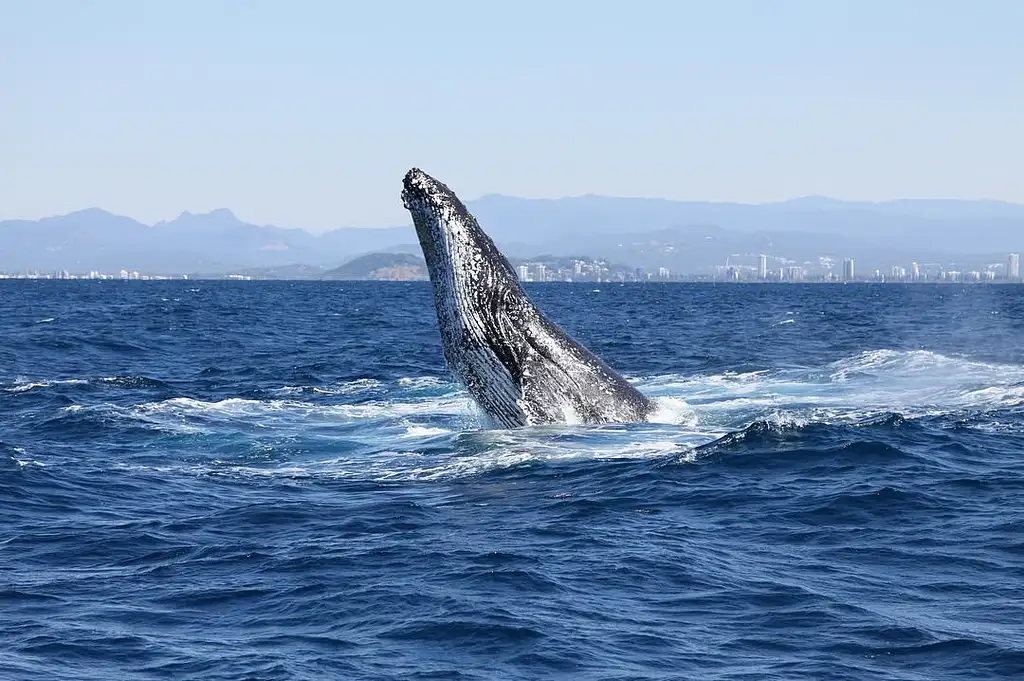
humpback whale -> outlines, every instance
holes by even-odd
[[[451,189],[416,167],[403,177],[402,205],[410,212],[424,254],[432,286],[444,357],[448,366],[491,420],[500,427],[511,428],[541,424],[633,422],[645,420],[656,408],[650,400],[538,310],[525,293],[513,268]]]

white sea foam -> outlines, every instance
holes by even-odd
[[[383,385],[381,381],[374,379],[365,378],[331,386],[318,386],[311,389],[316,393],[332,395],[346,395],[369,391],[380,387]]]
[[[429,437],[449,434],[453,431],[449,429],[437,427],[433,427],[414,425],[409,425],[406,429],[405,437],[417,438],[422,437]]]
[[[793,413],[812,420],[848,420],[865,418],[875,414],[895,411],[911,417],[932,415],[962,409],[987,409],[1011,407],[1024,404],[1024,366],[995,364],[948,356],[922,350],[910,351],[874,350],[834,362],[820,369],[802,369],[681,376],[672,375],[646,378],[638,386],[656,397],[681,396],[695,410],[699,423],[753,420],[770,413]]]
[[[22,447],[11,447],[11,451],[18,456],[12,456],[12,460],[21,467],[33,466],[44,467],[48,464],[39,461],[28,457],[26,449]]]
[[[682,397],[674,397],[664,396],[655,399],[656,411],[648,418],[648,422],[662,424],[695,426],[698,420],[696,413]]]
[[[32,382],[16,384],[15,385],[4,389],[7,392],[15,393],[26,392],[38,388],[48,387],[48,386],[52,385],[50,382],[42,381]]]
[[[587,426],[578,424],[509,430],[490,430],[466,391],[439,378],[407,378],[389,382],[360,381],[343,384],[333,395],[316,394],[297,386],[282,388],[268,400],[233,398],[207,401],[191,398],[175,398],[131,406],[98,405],[68,407],[68,413],[126,421],[166,433],[216,437],[236,444],[217,450],[219,459],[207,461],[190,438],[180,445],[187,453],[175,470],[201,475],[335,477],[380,480],[454,478],[535,463],[581,460],[688,458],[696,447],[757,421],[798,429],[810,423],[860,423],[894,411],[908,418],[992,412],[992,419],[973,419],[980,429],[1003,432],[1020,428],[996,410],[1024,408],[1024,367],[917,351],[874,350],[815,368],[652,376],[634,380],[640,389],[654,398],[659,408],[648,423]]]
[[[279,395],[299,395],[306,392],[307,388],[304,386],[282,386],[282,387],[267,390],[272,394]]]
[[[126,463],[122,468],[174,472],[206,476],[280,477],[297,478],[355,478],[379,481],[436,480],[466,477],[528,464],[567,462],[577,460],[655,459],[673,455],[685,458],[694,446],[668,439],[608,441],[602,443],[587,439],[567,443],[557,438],[546,438],[524,432],[510,435],[507,431],[484,431],[468,446],[472,451],[462,452],[457,442],[450,453],[428,455],[414,448],[400,449],[385,449],[367,454],[320,459],[279,462],[263,466],[237,462],[215,461],[200,464],[195,462],[157,466]]]
[[[440,388],[451,385],[436,377],[403,377],[392,383],[387,383],[376,379],[364,378],[332,385],[304,386],[284,386],[267,391],[276,395],[300,395],[306,393],[326,395],[351,395],[370,392],[387,392],[402,388],[409,389],[423,389]]]
[[[89,380],[81,379],[43,380],[30,381],[23,379],[19,379],[13,385],[4,388],[4,391],[14,393],[20,393],[42,388],[61,385],[76,385],[87,384]]]
[[[441,379],[433,376],[427,376],[423,377],[401,377],[397,382],[399,386],[411,388],[436,388],[445,386],[449,384]]]

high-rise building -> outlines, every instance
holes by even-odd
[[[920,278],[920,271],[919,266],[917,262],[913,262],[911,270],[911,277],[913,281],[918,281]]]
[[[758,261],[758,266],[757,275],[760,280],[765,280],[767,277],[767,258],[765,254],[760,254]]]
[[[1019,253],[1010,253],[1008,259],[1008,266],[1007,275],[1010,280],[1020,280],[1020,272]]]
[[[854,261],[851,257],[843,260],[843,281],[854,281]]]
[[[540,263],[536,265],[536,281],[543,282],[547,281],[547,269],[546,265]]]
[[[529,267],[526,265],[519,265],[518,269],[518,273],[520,281],[529,281]]]

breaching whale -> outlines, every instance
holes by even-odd
[[[541,424],[630,422],[643,421],[655,411],[654,403],[539,311],[527,297],[514,270],[452,190],[415,167],[404,176],[403,205],[410,211],[428,268],[446,363],[486,414],[498,425],[508,428]]]

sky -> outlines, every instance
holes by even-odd
[[[402,175],[415,165],[444,181],[466,200],[489,194],[552,198],[590,194],[760,203],[814,195],[856,200],[908,198],[986,198],[1024,203],[1024,3],[1017,0],[796,0],[534,1],[496,3],[417,0],[374,3],[337,0],[178,0],[158,3],[133,0],[0,0],[0,218],[37,218],[96,206],[149,223],[226,206],[247,221],[320,231],[346,226],[394,226],[410,222],[399,198]]]

